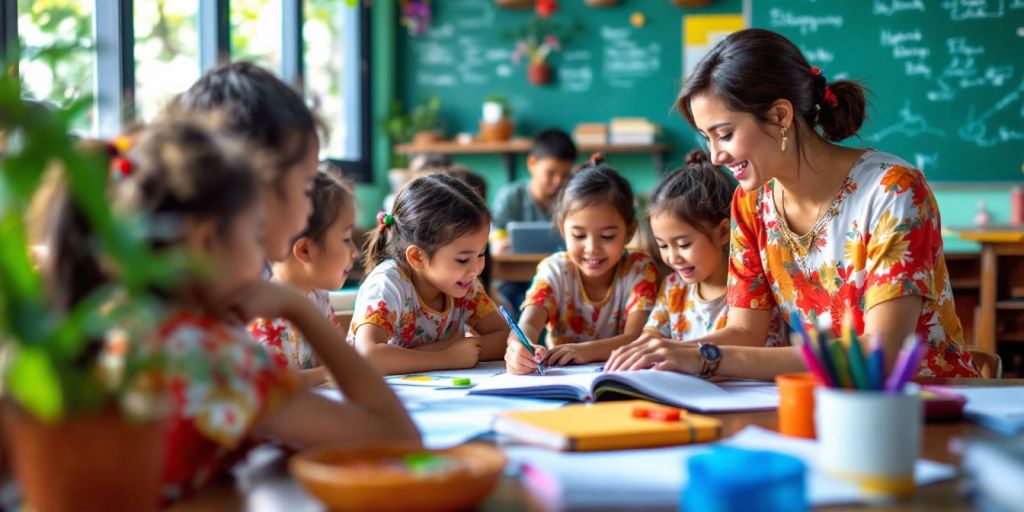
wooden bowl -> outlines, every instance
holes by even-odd
[[[359,449],[328,447],[311,449],[293,456],[289,462],[290,471],[310,493],[326,504],[331,510],[348,511],[364,510],[385,511],[450,511],[470,509],[485,499],[497,484],[507,460],[504,454],[493,445],[482,443],[468,443],[445,450],[412,449],[399,445],[381,445]]]

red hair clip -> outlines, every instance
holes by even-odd
[[[824,92],[823,98],[825,103],[834,108],[838,106],[838,99],[833,92],[830,87],[826,86]]]
[[[112,159],[111,164],[111,169],[113,177],[118,180],[127,178],[133,173],[133,164],[127,157],[117,156]]]
[[[378,227],[383,230],[390,226],[394,224],[394,216],[383,211],[379,211],[377,215],[377,221]]]

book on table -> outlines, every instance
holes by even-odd
[[[535,374],[519,375],[508,373],[494,377],[472,389],[469,394],[515,396],[580,401],[587,402],[628,398],[638,398],[676,407],[703,412],[722,412],[764,410],[773,409],[778,406],[778,392],[772,384],[754,384],[746,382],[735,384],[725,383],[717,384],[698,377],[666,371],[644,370],[625,372],[603,372],[600,364],[548,368],[544,375]]]

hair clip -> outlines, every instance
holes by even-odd
[[[833,108],[838,106],[838,99],[833,92],[830,87],[826,86],[824,91],[823,100]]]
[[[602,163],[605,159],[603,153],[599,152],[596,152],[591,155],[590,160],[590,165],[595,167]]]
[[[134,169],[131,160],[123,156],[116,156],[111,161],[111,169],[114,179],[119,180],[127,178],[131,175]]]
[[[382,229],[386,229],[388,227],[393,225],[395,221],[393,214],[388,214],[383,211],[379,211],[377,215],[377,222],[378,226]]]

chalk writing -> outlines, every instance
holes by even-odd
[[[1019,86],[1002,97],[992,106],[979,115],[975,116],[975,106],[971,106],[968,112],[967,121],[959,132],[961,138],[982,147],[992,146],[999,142],[1005,142],[1014,139],[1015,132],[1011,129],[1001,126],[995,137],[988,136],[988,128],[987,123],[990,118],[1009,107],[1020,99],[1024,88],[1024,80]]]
[[[914,113],[911,109],[910,101],[908,98],[899,112],[900,121],[884,128],[869,137],[872,140],[879,141],[893,134],[899,134],[909,137],[916,137],[923,134],[928,134],[940,136],[944,136],[945,132],[929,125],[927,120],[924,116]]]
[[[617,88],[630,88],[635,86],[637,79],[648,77],[658,72],[661,67],[661,46],[658,42],[640,43],[632,39],[633,31],[629,28],[615,28],[606,26],[601,28],[601,36],[604,41],[602,74],[606,79],[608,84]]]
[[[891,16],[895,14],[911,11],[925,12],[925,6],[922,0],[891,0],[885,1],[879,0],[875,0],[873,7],[872,13],[876,15]]]
[[[1004,13],[1004,0],[947,0],[942,5],[943,8],[950,10],[950,16],[953,21],[959,21],[1002,17]]]
[[[781,28],[790,27],[794,27],[799,29],[801,34],[816,33],[820,27],[827,27],[842,28],[844,20],[842,16],[834,15],[829,15],[817,16],[797,14],[777,8],[770,9],[770,23],[772,27],[777,27]]]
[[[589,67],[574,67],[564,63],[558,70],[559,76],[559,83],[564,90],[575,92],[585,92],[590,90],[593,79],[593,70]]]

